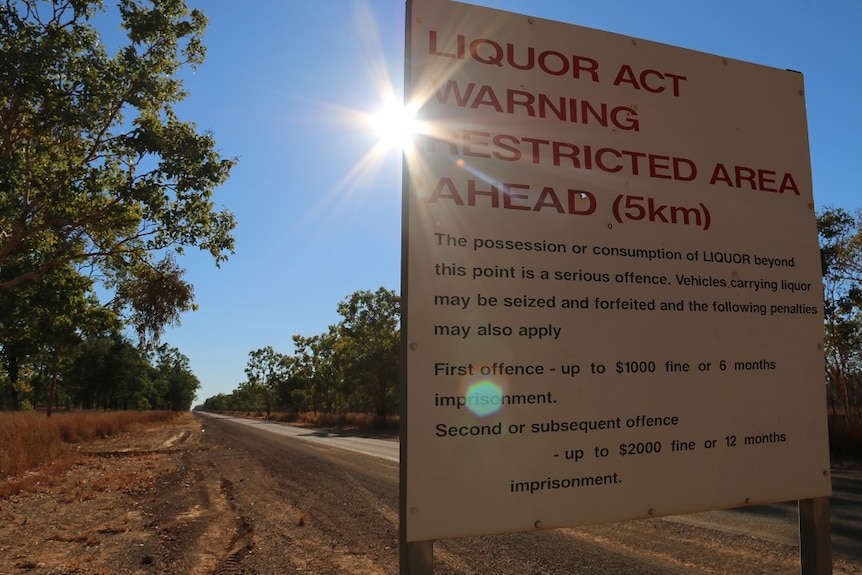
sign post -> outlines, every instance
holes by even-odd
[[[603,32],[445,0],[409,0],[407,6],[406,94],[424,128],[405,155],[403,234],[402,543],[605,522],[827,496],[831,491],[823,383],[822,296],[802,75]]]
[[[830,510],[828,496],[798,501],[800,540],[801,571],[802,575],[831,575],[832,571],[831,543]]]

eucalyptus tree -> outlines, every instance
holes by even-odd
[[[133,409],[139,407],[139,400],[148,388],[150,383],[151,366],[146,356],[126,338],[119,334],[115,333],[107,336],[88,338],[76,348],[73,359],[64,374],[64,383],[67,387],[71,407],[86,409]]]
[[[46,406],[49,416],[53,405],[58,376],[64,363],[68,363],[70,353],[84,338],[119,331],[118,317],[109,309],[101,305],[93,290],[92,281],[79,273],[68,263],[13,290],[0,290],[0,356],[7,376],[0,385],[0,407],[18,408],[20,399],[18,392],[20,387],[22,370],[27,369],[44,374],[43,380],[49,381],[49,389],[45,397],[31,398],[33,404],[41,403]],[[8,264],[0,269],[0,279],[15,271],[17,266]]]
[[[199,379],[195,376],[190,367],[189,359],[176,348],[163,344],[154,351],[154,364],[151,378],[153,382],[153,396],[147,400],[151,407],[176,411],[187,411],[191,408],[200,385]]]
[[[276,398],[296,409],[303,408],[326,413],[362,412],[375,414],[378,424],[384,424],[386,416],[397,412],[398,400],[401,300],[396,292],[381,287],[375,291],[361,290],[351,294],[336,306],[342,319],[322,334],[308,337],[300,335],[293,335],[294,356],[287,356],[276,352],[269,346],[250,352],[246,372],[247,378],[232,394],[208,398],[203,405],[208,409],[269,409]]]
[[[293,335],[295,352],[292,375],[296,388],[293,394],[294,405],[301,406],[314,412],[333,413],[346,410],[349,403],[350,390],[345,389],[343,376],[335,356],[336,350],[337,334],[335,326],[331,326],[327,333],[308,337]]]
[[[173,255],[194,246],[210,253],[218,266],[234,251],[234,215],[215,205],[212,192],[226,180],[235,161],[220,156],[212,135],[179,118],[174,107],[186,97],[181,75],[203,63],[205,52],[202,40],[207,18],[198,10],[189,10],[183,0],[120,0],[110,12],[101,0],[6,0],[0,7],[0,268],[15,267],[15,273],[4,273],[0,281],[0,291],[19,290],[65,265],[101,283],[100,290],[110,292],[111,307],[131,320],[139,335],[158,336],[166,324],[177,322],[179,313],[193,308],[193,293]],[[99,30],[97,23],[119,22],[118,35]]]
[[[395,413],[397,409],[397,391],[399,375],[400,327],[400,297],[393,291],[381,287],[374,292],[363,290],[355,292],[339,303],[337,309],[342,318],[336,327],[337,338],[335,355],[348,386],[353,390],[353,396],[365,400],[381,425],[387,415]]]
[[[847,422],[862,420],[862,212],[853,213],[841,208],[827,207],[818,214],[818,224],[823,272],[826,374],[832,396],[840,404],[833,410],[841,414]]]
[[[249,352],[249,359],[245,371],[248,380],[243,385],[256,390],[263,401],[267,417],[269,417],[280,395],[279,391],[287,384],[290,372],[291,362],[289,357],[274,350],[271,345]]]

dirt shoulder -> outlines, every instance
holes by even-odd
[[[267,467],[278,455],[256,458],[235,447],[226,432],[189,413],[173,423],[77,446],[74,464],[57,470],[49,466],[27,475],[28,488],[10,497],[0,498],[0,574],[87,575],[148,574],[206,575],[299,573],[377,575],[397,572],[397,517],[383,522],[383,531],[347,529],[348,536],[337,528],[352,520],[353,511],[329,512],[333,505],[328,500],[315,507],[312,493],[329,480],[326,475],[311,481],[311,488],[304,487],[311,465],[304,465],[291,477],[292,462],[279,462],[290,469],[277,474]],[[339,490],[328,483],[323,490],[327,497]],[[371,547],[371,552],[355,551]]]
[[[262,431],[239,438],[232,429],[189,414],[170,424],[80,445],[72,467],[47,468],[28,476],[31,486],[17,495],[0,499],[0,573],[59,575],[171,574],[184,575],[280,575],[288,573],[378,575],[398,573],[397,490],[390,479],[397,473],[392,462],[362,457],[328,462],[318,447],[292,441],[291,446],[268,443]],[[523,535],[485,537],[440,542],[435,548],[435,572],[446,574],[515,573],[567,573],[572,565],[582,565],[587,573],[789,573],[799,569],[794,547],[768,544],[738,536],[655,520],[547,532],[543,537]],[[834,573],[859,574],[858,565],[837,561]],[[629,555],[636,570],[625,567]]]
[[[185,415],[176,423],[79,445],[73,467],[60,473],[49,466],[28,474],[29,488],[14,496],[0,500],[0,573],[86,574],[149,573],[212,573],[217,564],[233,551],[232,545],[242,540],[243,526],[230,512],[229,496],[218,477],[201,472],[192,460],[201,449],[201,424],[191,415]]]

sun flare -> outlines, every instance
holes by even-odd
[[[413,94],[406,98],[399,93],[400,78],[394,78],[390,71],[403,69],[403,62],[392,63],[383,48],[377,20],[367,0],[361,0],[354,3],[356,31],[362,42],[362,67],[367,71],[367,81],[358,86],[356,94],[350,96],[359,106],[316,102],[323,112],[321,119],[329,128],[352,134],[348,141],[361,141],[367,148],[358,148],[356,160],[317,200],[303,223],[321,230],[331,225],[341,225],[343,218],[349,217],[367,201],[370,196],[384,190],[392,206],[396,205],[401,193],[399,168],[403,168],[402,159],[410,163],[416,160],[415,149],[420,141],[420,136],[431,136],[433,125],[423,119],[422,109],[431,94]],[[323,213],[334,219],[325,226],[321,226],[320,218]]]
[[[393,148],[407,149],[412,144],[413,136],[421,131],[421,126],[416,117],[416,106],[406,105],[394,98],[384,103],[377,112],[369,116],[369,124],[378,136],[379,144],[388,149]]]

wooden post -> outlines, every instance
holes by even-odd
[[[401,270],[402,318],[400,358],[399,406],[400,424],[399,503],[399,549],[400,575],[433,575],[433,541],[406,542],[406,525],[408,520],[407,503],[408,422],[407,405],[408,396],[407,371],[408,343],[406,337],[406,333],[409,290],[407,280],[408,258],[408,213],[410,172],[406,157],[402,152],[402,237]],[[405,103],[412,99],[410,78],[412,18],[412,0],[406,0],[405,23],[405,52],[404,71]]]
[[[402,548],[401,575],[433,575],[433,541],[422,541],[407,543]]]
[[[829,496],[798,501],[799,517],[801,570],[802,575],[832,575],[831,536]]]

